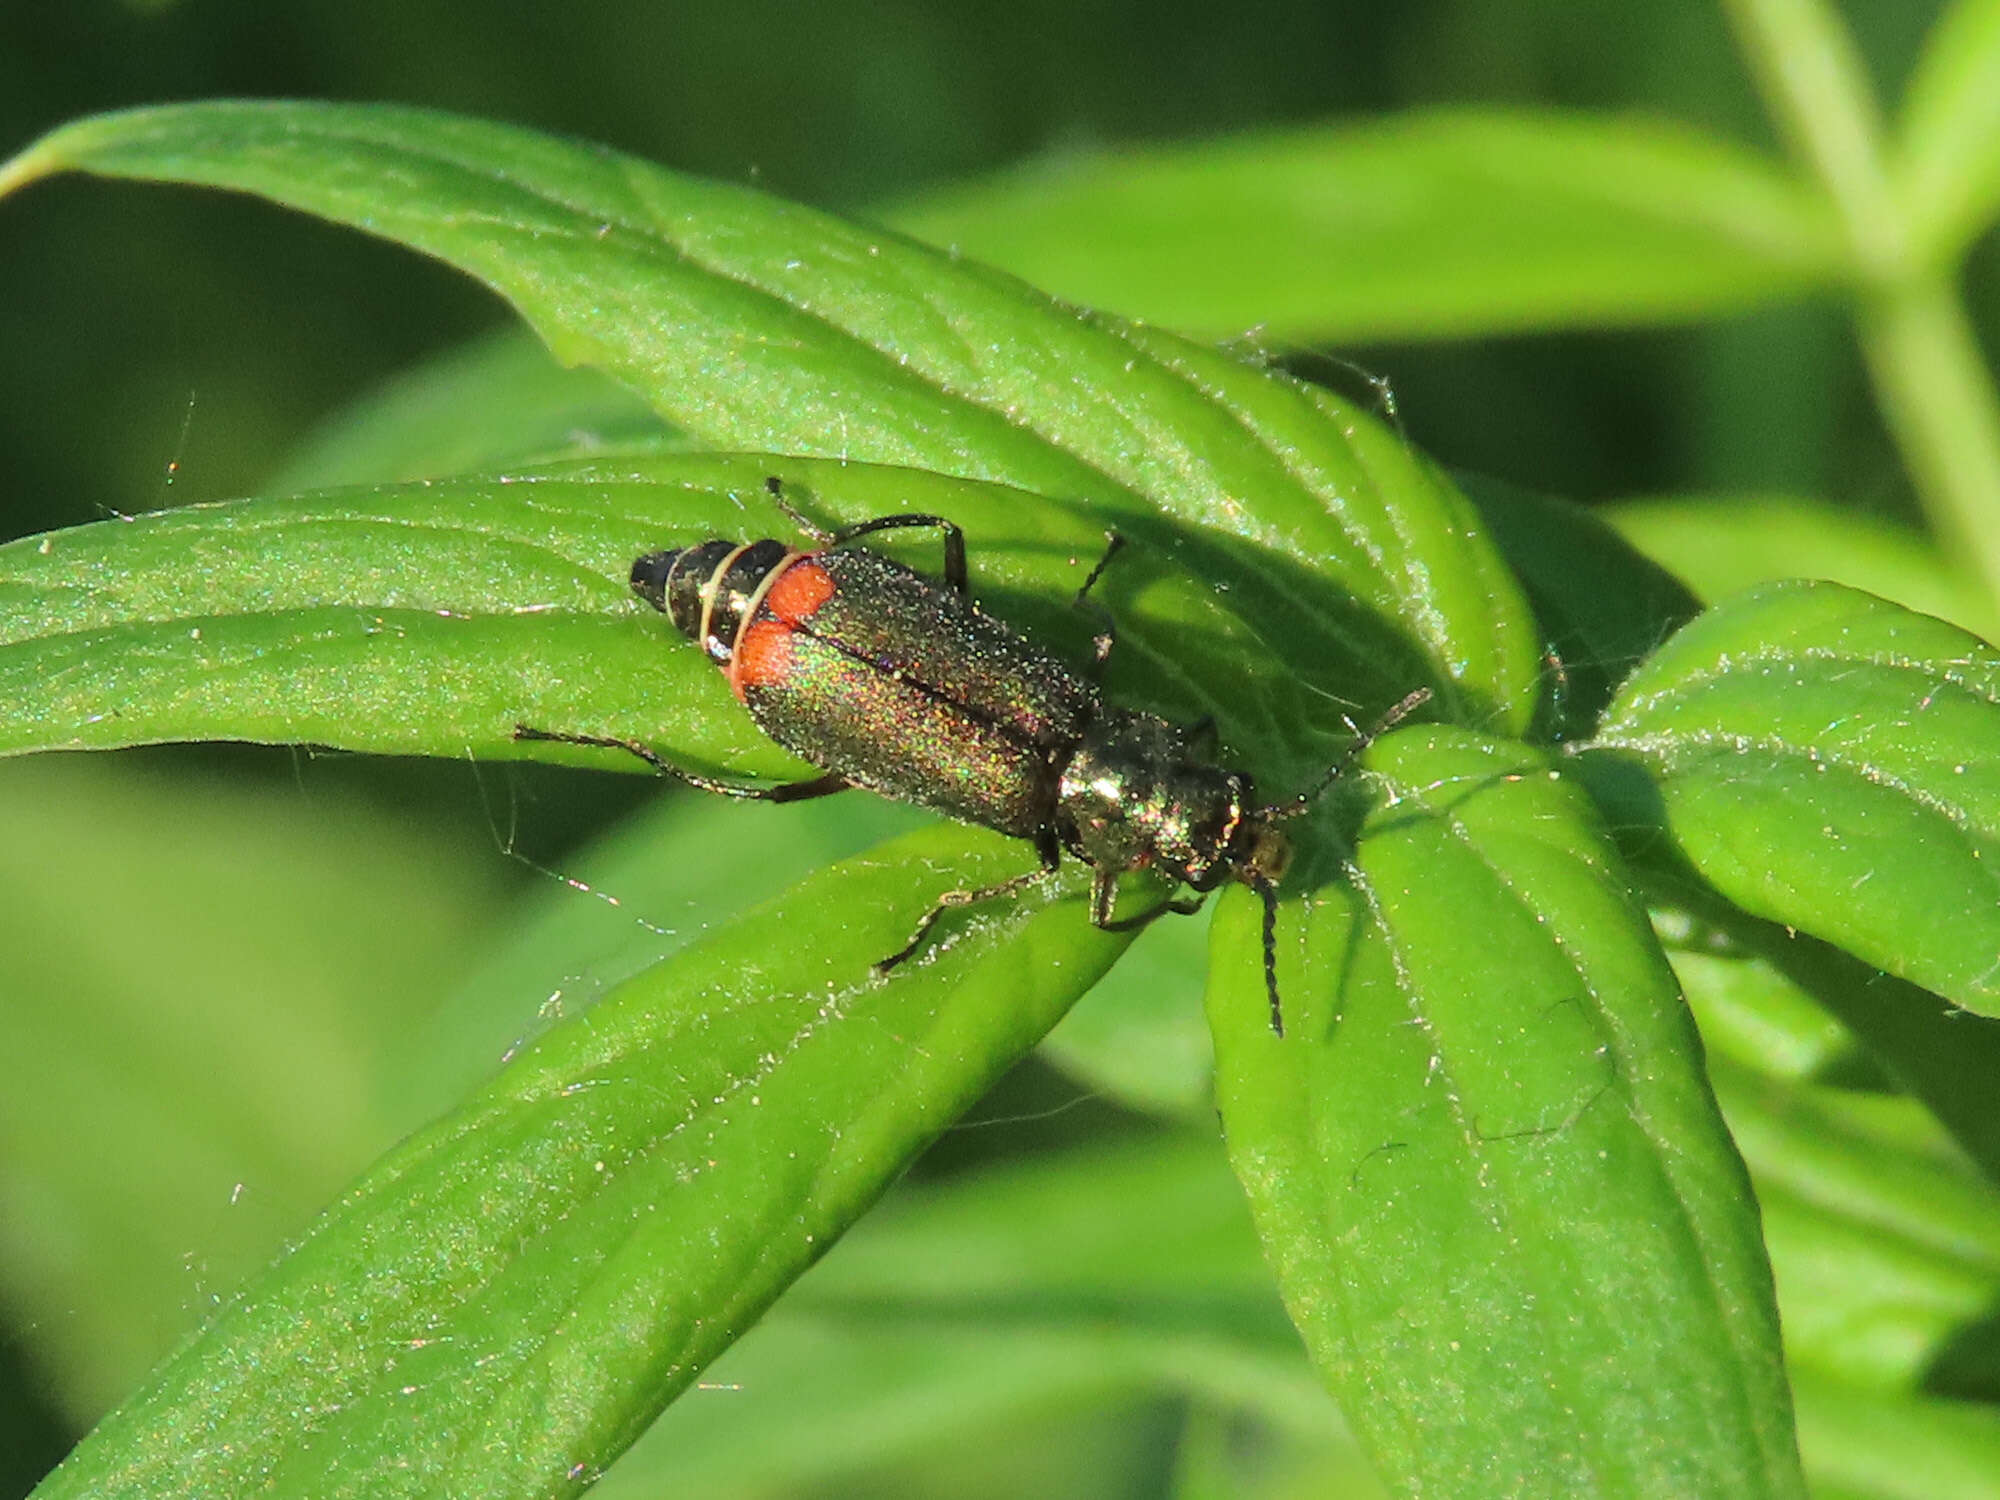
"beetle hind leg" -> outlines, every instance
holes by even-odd
[[[1059,850],[1052,837],[1037,840],[1037,851],[1041,861],[1037,868],[982,888],[949,891],[940,896],[918,924],[905,947],[872,965],[876,975],[887,974],[921,949],[935,925],[950,911],[983,903],[1027,890],[1056,874],[1061,866]]]
[[[807,800],[848,789],[851,784],[834,772],[805,781],[764,786],[727,782],[694,773],[676,765],[636,739],[580,735],[538,729],[524,724],[515,724],[513,738],[517,741],[545,742],[624,750],[644,761],[657,772],[706,792],[738,799],[782,803]]]

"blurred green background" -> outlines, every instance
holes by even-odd
[[[110,1314],[77,1304],[78,1289],[179,1267],[183,1322],[410,1121],[375,1087],[400,1029],[417,1027],[515,904],[545,892],[586,840],[650,793],[637,779],[376,761],[237,747],[188,747],[0,766],[0,952],[68,953],[45,970],[0,961],[0,988],[73,997],[65,1035],[36,1030],[56,1008],[0,1005],[0,1056],[86,1058],[15,1082],[0,1107],[0,1145],[57,1132],[76,1142],[63,1183],[0,1158],[0,1248],[15,1269],[0,1287],[0,1495],[23,1493],[174,1330],[169,1316],[106,1343]],[[0,6],[0,151],[75,116],[130,104],[231,95],[398,100],[524,123],[860,215],[1027,161],[1450,104],[1551,105],[1668,117],[1772,154],[1779,150],[1718,9],[1674,0],[1572,6],[1509,0],[1036,3],[470,3],[466,0],[13,4]],[[254,493],[318,424],[401,369],[510,322],[497,300],[454,274],[366,238],[226,196],[63,178],[0,202],[0,539],[152,508]],[[1296,351],[1291,367],[1353,393],[1385,378],[1412,438],[1447,464],[1582,501],[1756,494],[1827,503],[1860,519],[1918,525],[1910,484],[1877,416],[1843,308],[1808,300],[1718,322]],[[239,1082],[207,1140],[277,1140],[263,1163],[217,1148],[199,1175],[158,1184],[150,1239],[88,1220],[72,1182],[99,1175],[104,1196],[145,1197],[147,1167],[116,1144],[185,1127],[171,1077]],[[1941,7],[1926,0],[1851,0],[1841,8],[1888,103]],[[1151,1415],[1097,1435],[1105,1466],[1146,1494]],[[1967,297],[1988,345],[2000,323],[2000,259],[1989,234],[1969,263]],[[1050,1074],[1017,1080],[1022,1115],[1071,1096]],[[949,1144],[960,1160],[1049,1136],[1045,1128]],[[1083,1135],[1114,1124],[1109,1106],[1072,1112],[1055,1129]],[[101,1263],[107,1235],[133,1264]]]
[[[270,95],[411,101],[588,137],[665,162],[852,213],[1033,157],[1448,103],[1545,104],[1661,114],[1767,149],[1771,134],[1717,9],[1680,0],[1573,7],[1504,0],[1418,0],[1393,6],[1265,1],[1224,9],[1184,4],[720,4],[475,5],[448,0],[268,6],[238,4],[12,4],[0,10],[0,123],[13,146],[74,115],[134,103],[213,96]],[[398,251],[258,205],[178,191],[63,180],[0,208],[0,284],[9,288],[4,490],[7,535],[121,511],[250,492],[315,419],[406,363],[503,320],[485,293]],[[1445,461],[1576,499],[1697,490],[1782,490],[1900,515],[1909,504],[1836,313],[1802,305],[1712,327],[1497,339],[1437,348],[1351,347],[1340,353],[1391,380],[1412,436]],[[1929,0],[1865,0],[1843,6],[1885,91],[1902,77],[1938,7]],[[1977,297],[1991,311],[1994,279],[1986,254]]]

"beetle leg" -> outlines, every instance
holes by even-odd
[[[1276,935],[1277,913],[1277,889],[1270,879],[1259,875],[1247,881],[1262,903],[1262,944],[1264,973],[1267,989],[1270,1023],[1273,1034],[1281,1039],[1284,1035],[1283,1014],[1278,984]]]
[[[640,758],[657,771],[703,791],[744,800],[758,800],[780,803],[806,800],[848,789],[850,783],[833,773],[805,781],[768,786],[748,785],[717,780],[678,767],[638,740],[610,737],[577,735],[541,730],[517,723],[513,738],[518,741],[551,742],[623,750]]]
[[[1099,628],[1093,639],[1093,661],[1086,674],[1094,681],[1100,677],[1116,641],[1116,618],[1107,607],[1087,597],[1112,560],[1125,544],[1125,540],[1119,532],[1106,532],[1108,546],[1072,599],[1072,607],[1095,614],[1099,622]]]
[[[1102,930],[1119,932],[1141,930],[1165,914],[1190,915],[1200,910],[1205,898],[1201,896],[1178,898],[1168,897],[1146,910],[1126,918],[1114,919],[1118,871],[1099,867],[1094,872],[1090,909],[1091,924]]]
[[[1200,911],[1204,903],[1202,897],[1166,898],[1144,911],[1128,917],[1095,923],[1103,930],[1118,932],[1142,930],[1160,917],[1168,914],[1191,915]]]
[[[946,584],[963,598],[970,599],[966,548],[962,528],[941,516],[925,513],[910,513],[885,516],[831,531],[814,523],[794,506],[784,492],[782,478],[774,475],[766,477],[765,487],[774,502],[791,520],[824,548],[839,546],[858,537],[885,530],[929,527],[938,529],[943,537],[943,572]]]
[[[840,529],[824,539],[827,546],[838,546],[861,536],[885,530],[916,528],[936,528],[943,538],[943,576],[947,585],[962,598],[970,600],[966,546],[962,529],[952,522],[940,516],[926,513],[908,513],[881,517]]]
[[[948,911],[982,903],[1028,889],[1055,874],[1060,869],[1060,852],[1052,834],[1037,837],[1037,851],[1041,862],[1037,868],[985,887],[969,890],[955,890],[944,893],[920,921],[907,944],[899,951],[877,962],[873,967],[876,974],[885,974],[913,955],[924,943],[933,927]]]

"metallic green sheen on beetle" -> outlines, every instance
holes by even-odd
[[[814,780],[777,786],[742,786],[688,773],[636,741],[517,729],[518,737],[620,747],[703,789],[743,798],[786,802],[858,787],[1034,843],[1039,868],[989,887],[944,894],[903,949],[877,964],[885,972],[913,954],[945,911],[1011,894],[1056,872],[1064,849],[1094,868],[1090,920],[1104,929],[1138,928],[1163,913],[1198,910],[1201,898],[1164,901],[1130,918],[1113,919],[1117,877],[1125,871],[1150,867],[1202,894],[1234,878],[1258,892],[1264,907],[1264,964],[1273,1030],[1283,1032],[1275,965],[1276,888],[1290,853],[1279,822],[1303,810],[1311,798],[1259,806],[1249,774],[1213,764],[1214,729],[1105,704],[1092,674],[1078,671],[980,610],[970,597],[962,532],[938,515],[895,515],[817,536],[818,547],[803,551],[776,540],[715,540],[641,556],[630,570],[633,591],[667,616],[718,665],[754,721],[771,739],[826,771]],[[942,582],[849,543],[871,532],[935,527],[945,539]],[[1121,543],[1116,538],[1077,596],[1080,602]],[[1102,667],[1113,639],[1107,623],[1093,666]],[[1426,696],[1414,693],[1395,718]]]

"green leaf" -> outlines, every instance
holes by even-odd
[[[448,755],[511,754],[513,724],[597,724],[619,700],[685,732],[687,754],[782,773],[792,763],[714,699],[712,673],[688,652],[670,650],[621,582],[630,560],[670,529],[736,519],[728,471],[709,468],[718,487],[698,493],[655,485],[466,483],[199,507],[26,539],[1,548],[0,748],[99,747],[196,738],[315,742],[351,749]]]
[[[1849,1076],[1868,1067],[1851,1032],[1807,988],[1731,930],[1698,919],[1686,911],[1670,907],[1653,911],[1654,926],[1700,1029],[1707,1053],[1787,1082]]]
[[[2000,1192],[1961,1155],[1920,1107],[1906,1098],[1779,1083],[1724,1062],[1713,1072],[1730,1128],[1753,1172],[1770,1246],[1790,1363],[1868,1389],[1914,1391],[1934,1379],[1963,1340],[1986,1324],[2000,1285]]]
[[[933,893],[916,894],[915,868],[949,869],[954,881],[985,880],[1022,865],[1019,846],[989,835],[940,828],[831,869],[625,985],[537,1040],[483,1091],[380,1161],[281,1261],[155,1374],[147,1388],[99,1426],[40,1492],[46,1497],[87,1494],[542,1495],[575,1493],[869,1205],[927,1142],[1032,1045],[1123,945],[1080,920],[1077,882],[969,920],[891,982],[872,976],[868,961],[900,944]]]
[[[1528,749],[1454,730],[1408,730],[1374,746],[1366,761],[1375,803],[1355,849],[1358,889],[1319,888],[1303,953],[1287,940],[1278,955],[1291,1030],[1282,1042],[1260,1026],[1255,903],[1237,899],[1219,910],[1211,991],[1221,1104],[1230,1148],[1287,1300],[1317,1362],[1386,1474],[1405,1487],[1462,1496],[1509,1493],[1526,1473],[1551,1493],[1796,1495],[1800,1492],[1769,1279],[1748,1182],[1718,1116],[1673,978],[1582,790]]]
[[[1337,1412],[1306,1366],[1262,1263],[1239,1190],[1213,1137],[1156,1137],[978,1172],[969,1178],[901,1190],[853,1232],[711,1373],[711,1382],[728,1390],[691,1397],[670,1411],[605,1480],[611,1495],[736,1492],[785,1482],[819,1492],[846,1472],[920,1443],[963,1441],[966,1429],[1034,1411],[1149,1393],[1175,1394],[1221,1404],[1282,1432],[1326,1441],[1341,1429]]]
[[[514,724],[641,737],[698,769],[796,776],[803,768],[750,725],[720,676],[625,586],[631,558],[646,550],[716,535],[785,534],[792,525],[763,492],[763,478],[780,465],[803,500],[831,521],[922,507],[957,517],[975,539],[974,587],[996,611],[1084,661],[1095,619],[1062,605],[1103,548],[1103,530],[1077,509],[1013,491],[897,469],[789,459],[687,455],[513,476],[200,507],[86,527],[0,546],[0,749],[109,746],[201,737],[332,744],[348,750],[519,757]],[[1329,674],[1317,617],[1337,632],[1344,603],[1301,616],[1282,654],[1267,657],[1234,610],[1255,581],[1230,567],[1190,574],[1163,557],[1129,547],[1102,590],[1122,619],[1115,683],[1187,718],[1213,712],[1234,744],[1256,745],[1300,779],[1319,768],[1346,727],[1348,698],[1299,694],[1299,681]],[[627,755],[531,747],[537,755],[638,769]],[[917,565],[936,568],[932,540],[904,552]]]
[[[1722,900],[1684,870],[1664,879],[1656,857],[1641,853],[1665,910],[1654,916],[1711,1052],[1772,1078],[1793,1082],[1812,1080],[1876,1090],[1899,1085],[1924,1104],[1966,1154],[2000,1184],[2000,1116],[1992,1108],[1993,1080],[2000,1075],[2000,1021],[1972,1015],[1929,991],[1907,983],[1795,929],[1753,919]]]
[[[165,769],[69,756],[0,766],[0,946],[8,954],[0,987],[0,1055],[10,1063],[0,1098],[0,1291],[73,1421],[92,1422],[398,1133],[374,1086],[383,1062],[474,947],[498,894],[453,849],[443,830],[284,786],[265,790],[177,778]]]
[[[1457,711],[1519,726],[1531,715],[1538,668],[1532,629],[1514,586],[1450,482],[1383,427],[1325,393],[1153,329],[1079,315],[1003,276],[888,234],[861,229],[740,187],[680,177],[644,162],[496,125],[380,106],[214,103],[139,110],[82,121],[52,133],[0,171],[0,193],[62,169],[213,185],[260,193],[440,257],[482,279],[515,304],[565,362],[597,365],[634,388],[667,420],[711,445],[921,467],[1082,501],[1193,576],[1249,578],[1233,601],[1268,650],[1298,639],[1305,615],[1337,627],[1327,650],[1348,676],[1339,690],[1365,704],[1394,702],[1412,682],[1435,677]]]
[[[503,930],[428,1016],[409,1026],[389,1063],[385,1099],[412,1128],[447,1110],[484,1082],[525,1043],[566,1016],[586,1011],[607,993],[824,865],[930,821],[921,811],[866,795],[757,806],[672,788],[614,826],[603,838],[548,868],[512,850],[545,880],[511,915]]]
[[[1213,902],[1193,917],[1157,921],[1141,932],[1116,967],[1075,1006],[1044,1043],[1044,1056],[1065,1072],[1129,1109],[1189,1118],[1213,1118],[1213,1055],[1202,1003],[1202,983]]]
[[[1992,1107],[1994,1079],[2000,1076],[2000,1022],[1969,1014],[1929,991],[1894,978],[1836,948],[1774,924],[1756,923],[1739,916],[1734,926],[1747,947],[1808,992],[1866,1049],[1852,1070],[1868,1078],[1860,1063],[1872,1064],[1878,1081],[1892,1080],[1927,1105],[1940,1124],[1950,1131],[1959,1147],[2000,1184],[2000,1117]]]
[[[1705,602],[1711,603],[1761,583],[1797,578],[1824,579],[1873,593],[1923,613],[1937,615],[1992,639],[2000,620],[1974,578],[1952,565],[1929,539],[1901,525],[1802,498],[1781,495],[1667,496],[1621,502],[1592,511],[1644,554],[1682,580]]]
[[[1906,89],[1900,125],[1899,157],[1893,167],[1908,234],[1921,255],[1937,265],[1951,265],[2000,213],[2000,4],[1994,0],[1956,0],[1932,28]]]
[[[2000,741],[2000,652],[1950,625],[1836,584],[1778,584],[1712,609],[1680,633],[1626,683],[1598,735],[1594,754],[1607,781],[1635,768],[1652,783],[1605,792],[1636,815],[1663,826],[1685,859],[1724,896],[1750,914],[1806,931],[1973,1011],[2000,1013],[2000,769],[1991,752]]]
[[[267,493],[286,494],[337,486],[435,479],[521,467],[552,459],[578,457],[609,448],[625,451],[639,444],[655,447],[671,439],[671,432],[639,397],[596,370],[561,368],[538,341],[514,328],[430,359],[392,379],[321,424],[268,482]]]
[[[1801,1435],[1814,1457],[1809,1469],[1815,1500],[1993,1500],[2000,1495],[2000,1416],[1989,1403],[1888,1396],[1807,1375],[1797,1382]]]
[[[1668,122],[1546,112],[1447,110],[1350,125],[1258,134],[1233,140],[1052,159],[973,186],[952,188],[885,210],[896,227],[990,261],[1082,303],[1221,338],[1261,329],[1288,341],[1402,339],[1689,320],[1757,305],[1843,280],[1844,251],[1830,215],[1812,194],[1762,158]]]

